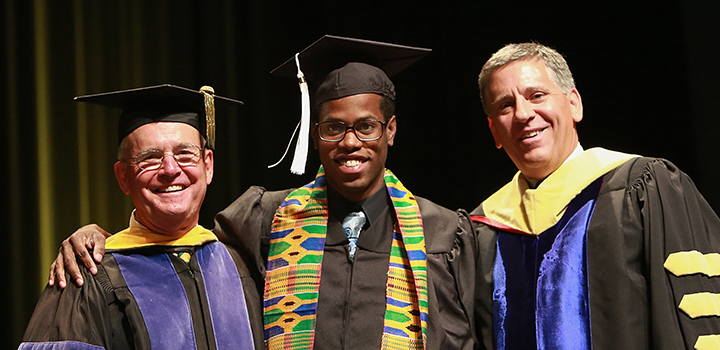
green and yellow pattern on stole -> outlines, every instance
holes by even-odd
[[[271,350],[292,349],[313,349],[315,321],[328,214],[326,184],[322,166],[314,181],[292,192],[278,208],[273,222],[265,283],[264,308],[265,336],[267,348]],[[422,221],[419,208],[414,197],[390,171],[386,169],[384,178],[397,218],[394,229],[386,292],[387,303],[382,340],[382,349],[424,349],[427,333],[427,266]]]

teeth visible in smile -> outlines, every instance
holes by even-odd
[[[534,131],[532,132],[527,134],[522,137],[523,139],[533,137],[539,134],[541,132],[539,131]]]
[[[169,192],[179,191],[183,189],[183,186],[177,185],[173,185],[165,188],[159,188],[157,191],[162,193]]]
[[[359,166],[361,163],[361,161],[357,160],[345,160],[343,164],[348,167],[352,167]]]

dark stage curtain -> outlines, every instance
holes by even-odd
[[[62,239],[84,224],[95,222],[112,232],[125,228],[133,205],[118,187],[111,167],[116,159],[116,110],[73,102],[73,96],[167,83],[193,88],[211,84],[218,94],[246,101],[245,107],[218,111],[216,174],[202,210],[201,225],[212,228],[212,217],[254,183],[273,189],[299,186],[311,180],[320,162],[312,155],[305,176],[289,175],[289,159],[275,169],[266,169],[280,157],[301,114],[297,82],[269,76],[269,71],[326,33],[432,48],[432,54],[396,77],[398,133],[387,163],[414,193],[452,208],[472,209],[509,179],[516,170],[501,150],[495,149],[478,96],[476,78],[484,61],[505,43],[534,40],[556,48],[566,55],[584,102],[585,118],[578,126],[582,145],[587,148],[596,146],[670,159],[691,176],[713,206],[720,210],[720,191],[713,183],[720,169],[715,148],[720,121],[715,90],[719,77],[720,48],[717,1],[624,2],[593,7],[582,2],[560,6],[519,1],[486,2],[374,1],[369,2],[228,0],[222,1],[158,0],[96,1],[5,0],[0,7],[0,129],[3,188],[0,195],[4,233],[3,271],[0,348],[16,348],[47,278],[47,272]]]

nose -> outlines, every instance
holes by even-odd
[[[515,119],[519,121],[524,122],[532,118],[535,113],[532,104],[526,99],[522,96],[519,96],[516,100],[516,106],[514,116]]]
[[[340,142],[339,146],[349,150],[356,149],[362,147],[362,141],[358,139],[356,134],[355,133],[354,129],[350,128],[346,130],[346,133],[344,137]]]
[[[162,162],[162,166],[158,170],[159,174],[172,176],[176,175],[181,172],[181,168],[175,159],[173,154],[167,152],[163,157]]]

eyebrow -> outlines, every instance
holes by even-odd
[[[383,118],[382,116],[378,117],[371,114],[366,116],[358,118],[356,122],[361,122],[369,120],[375,120],[382,121],[378,118]],[[322,121],[323,122],[330,122],[330,121],[346,123],[338,118],[331,116],[330,115],[327,119]]]
[[[548,89],[544,87],[538,86],[526,86],[528,87],[524,87],[522,91],[519,92],[523,95],[524,95],[529,91],[539,91],[548,92]],[[505,94],[498,97],[491,102],[491,105],[494,105],[500,102],[509,98],[511,98],[514,96],[511,94]]]
[[[190,143],[180,143],[176,145],[172,148],[181,147],[194,147],[203,148],[198,145],[197,145]]]
[[[203,148],[198,145],[197,145],[190,143],[183,143],[185,142],[174,145],[172,148],[175,149],[181,147],[197,147],[202,149]],[[156,147],[153,147],[140,151],[138,154],[144,153],[148,153],[153,151],[162,152],[161,148]]]
[[[512,95],[510,94],[505,94],[498,97],[492,101],[491,100],[491,105],[495,105],[499,103],[504,100],[511,98],[512,98]]]

